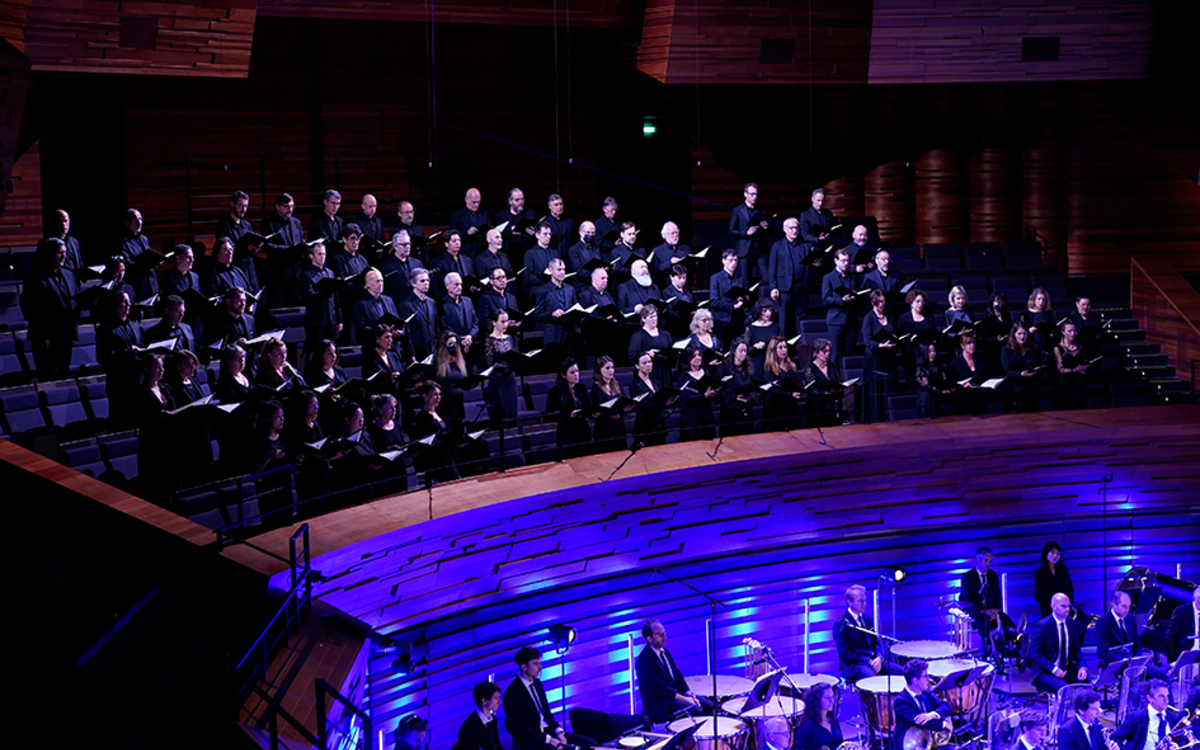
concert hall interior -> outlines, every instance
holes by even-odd
[[[17,700],[9,743],[128,747],[467,750],[1200,750],[1200,414],[1196,370],[1200,357],[1200,20],[1194,3],[967,0],[59,0],[0,2],[0,487],[7,487],[1,555],[7,676]]]

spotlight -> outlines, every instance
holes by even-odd
[[[576,640],[577,636],[577,631],[573,626],[562,624],[550,626],[549,631],[550,640],[557,646],[568,646]]]
[[[907,576],[906,569],[902,566],[891,566],[883,568],[880,577],[884,584],[890,586],[898,586],[904,582]]]

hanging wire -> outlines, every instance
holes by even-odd
[[[812,23],[812,2],[808,0],[808,66],[809,122],[809,142],[810,188],[815,188],[815,144],[813,106],[813,46]]]
[[[430,114],[428,122],[429,128],[428,132],[429,154],[428,166],[431,170],[434,165],[434,158],[436,151],[436,129],[435,125],[437,117],[436,90],[436,84],[435,13],[434,0],[428,0],[425,7],[426,19],[427,75],[427,98]]]
[[[571,69],[570,0],[565,0],[566,30],[566,44],[567,106],[568,144],[568,163],[573,165],[573,119]]]
[[[561,172],[560,168],[561,156],[560,112],[559,93],[559,62],[557,10],[557,0],[553,1],[553,52],[554,64],[553,69],[555,149],[555,193],[561,193]]]
[[[699,39],[700,38],[698,0],[694,0],[694,20],[695,26],[694,49],[694,85],[695,91],[694,95],[696,110],[696,122],[695,126],[697,146],[696,153],[696,166],[702,166],[701,114],[700,105],[700,62]]]

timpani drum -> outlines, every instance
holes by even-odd
[[[855,683],[855,687],[858,692],[863,714],[873,739],[883,736],[890,736],[895,728],[894,698],[904,689],[906,684],[903,676],[891,675],[884,675],[864,678]]]
[[[668,723],[667,730],[673,734],[677,734],[697,724],[702,725],[684,746],[684,750],[747,750],[748,731],[746,725],[742,720],[732,717],[715,717],[694,718],[688,717]],[[716,724],[715,731],[716,741],[714,745],[714,720]]]
[[[717,695],[713,697],[713,674],[688,676],[684,677],[689,689],[694,695],[716,699],[732,697],[749,694],[754,685],[754,681],[733,675],[716,674],[716,685]]]
[[[803,714],[805,705],[802,700],[777,695],[767,703],[744,712],[742,708],[749,698],[742,697],[733,698],[721,704],[721,709],[727,713],[737,716],[750,726],[750,746],[756,750],[761,750],[769,744],[777,750],[786,750],[791,747],[791,737],[784,741],[781,735],[776,741],[768,743],[768,734],[781,734],[777,732],[768,732],[768,725],[775,726],[773,719],[782,719],[793,729],[798,724]]]
[[[931,662],[937,660],[952,658],[961,651],[951,642],[927,640],[916,640],[894,644],[890,650],[898,663],[903,664],[911,660],[919,658]]]
[[[995,674],[995,667],[989,663],[970,659],[943,659],[929,663],[928,671],[932,685],[936,690],[936,682],[953,672],[984,666],[983,674],[975,681],[961,688],[953,688],[941,693],[942,699],[953,708],[955,715],[974,714],[985,705],[990,694]]]

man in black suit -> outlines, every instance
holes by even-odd
[[[78,340],[77,303],[75,298],[80,292],[75,274],[65,266],[67,255],[67,244],[59,238],[45,238],[39,242],[35,267],[26,274],[20,300],[21,310],[29,325],[28,342],[33,349],[34,361],[39,380],[46,382],[68,377],[73,343]]]
[[[144,337],[147,343],[151,344],[170,339],[175,339],[174,351],[186,350],[195,353],[199,344],[191,327],[183,321],[186,311],[185,300],[177,295],[169,295],[164,301],[162,317],[158,323],[146,330]]]
[[[1073,702],[1075,718],[1067,721],[1058,731],[1058,750],[1118,750],[1116,743],[1110,740],[1106,743],[1100,726],[1097,722],[1101,712],[1100,697],[1096,692],[1089,690],[1076,695]]]
[[[425,230],[422,226],[415,223],[415,205],[409,201],[405,200],[399,202],[394,222],[390,229],[392,234],[403,231],[408,233],[410,237],[418,238],[416,242],[425,237]],[[427,245],[422,245],[419,249],[424,252]]]
[[[900,288],[899,277],[890,271],[890,253],[886,250],[881,249],[875,253],[874,260],[875,268],[867,272],[863,277],[862,288],[878,289],[886,294],[896,294]],[[898,315],[900,311],[896,310],[891,297],[885,303],[885,310],[888,316]],[[865,233],[865,228],[861,224],[855,231],[861,230]]]
[[[559,258],[552,258],[548,267],[551,272],[550,281],[547,291],[538,298],[535,315],[537,322],[543,325],[543,344],[558,343],[570,350],[573,343],[574,326],[569,323],[563,324],[558,321],[576,302],[574,288],[565,284],[565,263]]]
[[[547,198],[548,213],[543,220],[552,227],[552,235],[550,247],[557,251],[562,258],[566,259],[568,245],[575,240],[575,224],[573,219],[565,216],[564,200],[560,194],[552,194]]]
[[[450,272],[444,279],[446,295],[441,304],[442,322],[443,328],[457,334],[463,349],[468,350],[479,334],[479,323],[472,300],[463,295],[463,279],[458,273]]]
[[[664,275],[669,272],[672,266],[679,263],[691,252],[689,247],[680,243],[680,229],[674,221],[667,221],[660,232],[664,242],[651,250],[650,257],[655,272]]]
[[[894,698],[894,707],[896,718],[896,728],[893,737],[895,750],[901,750],[904,746],[906,733],[914,729],[929,731],[953,731],[953,724],[949,717],[953,714],[953,709],[946,703],[930,692],[930,681],[927,662],[918,658],[905,663],[903,670],[906,687]]]
[[[1180,606],[1176,608],[1171,617],[1166,638],[1169,658],[1174,662],[1184,651],[1193,650],[1200,650],[1200,640],[1192,640],[1200,631],[1200,585],[1193,589],[1193,602],[1189,605]]]
[[[758,197],[758,186],[754,183],[747,183],[744,187],[744,202],[733,209],[728,228],[728,237],[739,257],[738,285],[749,287],[749,274],[751,265],[755,266],[757,278],[766,279],[768,275],[768,265],[767,252],[770,230],[769,224],[757,214],[755,208]]]
[[[399,317],[399,313],[394,301],[384,293],[384,282],[379,270],[372,268],[367,271],[364,281],[365,294],[356,302],[350,320],[350,344],[370,342],[373,337],[371,330],[386,313]]]
[[[1033,684],[1055,692],[1066,684],[1088,682],[1088,670],[1082,658],[1081,647],[1083,631],[1069,616],[1071,605],[1070,598],[1059,592],[1053,596],[1051,602],[1052,614],[1038,622],[1032,633],[1029,656],[1034,666]]]
[[[653,285],[652,277],[648,264],[643,260],[635,260],[631,266],[631,278],[620,286],[618,290],[618,305],[621,313],[640,313],[644,305],[651,299],[661,300],[661,296],[657,287]]]
[[[211,321],[205,325],[206,335],[210,336],[210,344],[224,340],[230,343],[237,343],[245,348],[246,342],[256,337],[256,329],[253,317],[246,314],[247,300],[245,291],[235,286],[223,294],[223,304],[216,308]]]
[[[553,715],[542,683],[538,678],[541,671],[540,651],[529,647],[522,647],[514,658],[518,668],[518,674],[503,694],[503,704],[505,715],[505,727],[513,740],[512,750],[542,750],[547,746],[558,748],[568,744],[582,748],[592,748],[596,743],[589,738],[566,732]]]
[[[229,212],[218,220],[215,232],[215,237],[225,237],[232,241],[236,250],[234,262],[248,278],[250,283],[248,290],[257,291],[260,287],[255,261],[260,246],[242,238],[253,231],[252,223],[246,218],[250,200],[249,195],[243,191],[239,190],[232,193]]]
[[[852,292],[859,288],[857,277],[848,272],[850,260],[849,254],[845,249],[835,252],[835,269],[824,276],[822,281],[821,296],[826,309],[826,322],[828,330],[828,336],[833,348],[829,360],[840,364],[840,358],[848,353],[854,343],[857,330],[855,306],[857,297],[853,294],[835,292],[841,286]]]
[[[513,233],[517,224],[523,220],[535,221],[536,217],[532,209],[525,208],[525,197],[521,188],[513,187],[508,193],[506,207],[497,212],[492,225],[498,227],[505,225],[501,232],[505,242],[505,248],[512,262],[519,267],[529,265],[524,259],[525,252],[533,245],[533,227],[527,227],[524,232]]]
[[[601,260],[601,252],[596,239],[596,227],[591,221],[583,221],[579,229],[579,241],[568,248],[565,260],[568,273],[575,273],[574,282],[578,292],[590,283],[591,271],[584,269],[583,266],[592,260]]]
[[[495,715],[502,702],[502,691],[499,685],[489,681],[485,681],[476,685],[473,691],[473,696],[476,708],[463,722],[452,750],[501,750],[499,735],[499,722]]]
[[[1044,745],[1048,722],[1047,718],[1039,713],[1029,713],[1022,716],[1020,724],[1022,732],[1018,739],[1018,743],[1014,746],[1012,750],[1044,750]]]
[[[712,703],[703,698],[696,697],[687,684],[684,676],[666,646],[666,629],[658,620],[651,619],[644,624],[642,632],[646,642],[636,661],[636,671],[643,712],[653,723],[668,723],[677,711],[692,708],[700,708],[703,713],[712,713]]]
[[[1130,615],[1131,598],[1125,591],[1116,590],[1110,600],[1110,611],[1101,617],[1096,624],[1097,638],[1097,652],[1099,663],[1101,669],[1113,662],[1136,656],[1141,650],[1140,638],[1135,617]],[[1151,678],[1164,678],[1166,673],[1152,663],[1147,665],[1146,672]]]
[[[484,250],[484,235],[478,230],[491,221],[488,213],[480,209],[482,198],[481,192],[473,187],[466,191],[464,199],[465,205],[452,213],[449,222],[449,228],[460,232],[464,239],[463,252],[470,257],[475,258]]]
[[[709,308],[713,314],[715,336],[726,344],[735,331],[741,331],[745,300],[742,296],[733,301],[724,295],[734,286],[745,286],[738,282],[738,270],[739,260],[736,250],[728,249],[722,253],[722,269],[711,276],[709,284]]]
[[[309,223],[307,230],[309,240],[323,239],[329,241],[343,239],[344,223],[342,218],[337,215],[341,204],[341,194],[336,190],[327,190],[324,195],[323,202],[323,211],[312,218]]]
[[[267,277],[265,286],[270,289],[271,307],[296,304],[295,286],[300,264],[294,249],[305,240],[303,225],[293,214],[295,205],[293,197],[287,193],[280,193],[275,202],[276,214],[265,219],[263,225],[263,235],[275,235],[264,244],[264,251],[266,255]]]
[[[400,317],[406,319],[410,316],[414,316],[407,329],[415,357],[419,360],[423,360],[433,352],[441,329],[439,323],[436,303],[428,295],[430,284],[430,274],[425,268],[418,268],[412,273],[412,294],[401,306]]]
[[[305,306],[304,324],[306,331],[306,352],[321,352],[320,342],[324,340],[336,340],[343,327],[340,309],[336,302],[336,291],[331,289],[317,287],[323,279],[334,279],[334,274],[326,265],[326,249],[324,243],[317,243],[311,247],[309,252],[310,264],[300,273],[298,297]]]
[[[803,263],[804,245],[800,240],[799,220],[790,216],[783,222],[784,237],[773,244],[769,254],[768,275],[765,283],[771,298],[778,304],[784,335],[790,338],[795,335],[797,326],[797,315],[807,314],[808,288],[808,266]]]
[[[552,229],[547,222],[539,222],[534,229],[535,246],[524,253],[524,273],[521,280],[523,293],[531,300],[535,300],[548,289],[548,280],[545,272],[549,267],[551,259],[561,257],[558,251],[551,247]]]
[[[431,272],[439,278],[440,282],[433,295],[440,300],[445,297],[445,281],[451,273],[457,273],[462,278],[475,275],[475,268],[472,259],[462,254],[462,237],[457,231],[451,230],[444,234],[445,252],[433,259]]]
[[[121,249],[118,255],[125,261],[127,268],[127,281],[134,289],[134,301],[139,302],[147,299],[158,292],[157,275],[154,267],[134,262],[142,254],[151,250],[150,241],[142,232],[143,220],[141,213],[134,207],[126,210],[124,222],[126,230],[121,239]]]
[[[477,312],[479,319],[491,323],[494,311],[498,309],[510,309],[519,310],[515,296],[507,292],[508,276],[503,268],[498,267],[492,269],[489,279],[491,285],[479,297]],[[510,329],[519,326],[521,322],[510,320]],[[485,324],[485,331],[491,332],[490,325]]]
[[[1154,750],[1160,741],[1168,735],[1171,729],[1182,717],[1168,705],[1170,699],[1168,683],[1160,679],[1151,679],[1146,690],[1146,706],[1136,711],[1128,713],[1123,723],[1112,733],[1112,740],[1118,743],[1122,750]]]
[[[845,593],[847,611],[834,621],[832,628],[833,639],[838,653],[842,676],[852,684],[860,679],[886,673],[891,674],[899,673],[895,666],[884,662],[882,646],[876,636],[856,629],[874,630],[874,624],[870,616],[866,615],[866,591],[863,586],[856,584],[849,587]]]
[[[611,196],[607,196],[602,203],[602,215],[593,222],[596,232],[596,243],[602,253],[607,253],[614,245],[617,237],[611,236],[618,229],[619,223],[616,219],[619,208],[617,200]]]
[[[57,237],[65,243],[67,251],[64,267],[72,271],[76,271],[84,266],[83,256],[78,240],[70,234],[70,217],[67,211],[60,209],[55,211],[54,218],[51,223],[54,229],[50,236]]]
[[[515,276],[515,272],[507,255],[503,250],[503,239],[500,233],[493,228],[488,230],[485,237],[486,243],[483,249],[474,257],[475,274],[482,280],[490,277],[492,269],[499,267],[504,269],[510,275]]]
[[[412,241],[406,232],[399,232],[391,236],[391,246],[394,251],[380,262],[379,270],[384,274],[385,292],[398,306],[406,301],[412,292],[411,278],[415,270],[423,267],[420,261],[411,255]]]
[[[359,213],[350,219],[350,223],[356,224],[365,236],[369,236],[381,243],[384,241],[384,224],[377,214],[378,203],[376,197],[370,194],[365,194],[361,200]]]
[[[990,568],[993,558],[993,553],[988,547],[979,547],[975,556],[975,566],[964,573],[960,580],[959,601],[968,606],[976,627],[983,639],[985,651],[991,643],[988,633],[1000,624],[997,619],[1001,604],[1000,582],[998,574]]]

